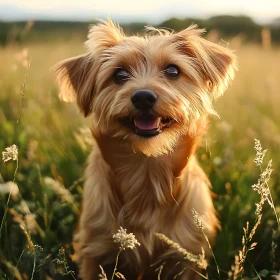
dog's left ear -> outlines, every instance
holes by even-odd
[[[86,117],[89,115],[92,109],[92,103],[96,72],[93,66],[94,64],[91,57],[87,54],[67,59],[61,62],[56,65],[56,77],[60,90],[59,96],[62,100],[67,102],[71,102],[76,100],[79,107]]]
[[[202,38],[201,35],[204,31],[203,29],[198,29],[196,25],[193,25],[188,28],[176,34],[178,36],[181,43],[180,45],[185,48],[184,52],[193,57],[199,72],[203,71],[202,72],[203,77],[208,86],[211,93],[214,98],[217,98],[222,95],[228,86],[229,82],[233,80],[235,72],[237,69],[237,60],[235,54],[230,50],[217,44],[213,43]]]

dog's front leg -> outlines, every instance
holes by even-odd
[[[81,257],[79,261],[79,277],[84,280],[95,280],[99,279],[98,276],[100,273],[101,275],[101,271],[97,262],[94,258],[86,255],[85,255]]]

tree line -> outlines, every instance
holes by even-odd
[[[218,32],[220,38],[226,40],[238,36],[242,36],[244,42],[248,42],[261,43],[262,39],[261,33],[265,27],[270,33],[272,43],[280,44],[280,24],[261,25],[253,21],[250,17],[244,16],[236,16],[222,15],[220,16],[214,16],[207,19],[187,18],[182,19],[176,18],[171,18],[155,26],[158,27],[168,28],[177,31],[181,30],[194,23],[198,25],[201,28],[205,28],[207,33],[213,31]],[[58,40],[70,40],[74,38],[84,40],[86,39],[89,24],[95,23],[95,21],[91,22],[76,22],[54,21],[31,21],[25,22],[0,22],[0,45],[6,45],[12,42],[16,42],[20,43],[29,41],[50,42]],[[135,23],[121,24],[125,32],[128,34],[142,33],[145,26],[150,24],[144,22],[133,22]]]

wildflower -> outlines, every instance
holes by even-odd
[[[235,256],[235,264],[231,268],[231,270],[228,275],[230,279],[236,280],[240,275],[243,280],[242,275],[244,271],[244,267],[245,261],[247,257],[248,252],[255,249],[257,243],[252,241],[256,231],[261,222],[263,206],[266,200],[276,213],[276,212],[271,195],[268,184],[272,171],[272,160],[270,160],[265,170],[261,174],[258,180],[257,184],[252,185],[252,189],[260,194],[260,201],[256,204],[256,208],[255,213],[257,216],[257,220],[249,233],[249,222],[246,223],[246,227],[243,228],[244,233],[242,237],[242,250],[240,250],[238,255]],[[261,171],[264,157],[267,150],[263,150],[263,149],[259,140],[255,139],[255,144],[254,148],[256,151],[256,156],[254,161]],[[278,222],[278,218],[276,214],[276,216]]]
[[[135,245],[140,246],[140,244],[133,233],[128,233],[126,232],[127,230],[120,227],[120,228],[116,234],[113,234],[113,236],[114,242],[119,244],[120,251],[121,250],[129,249],[133,249],[137,246]]]
[[[268,150],[263,150],[263,149],[259,140],[255,139],[255,144],[254,148],[256,151],[256,155],[254,161],[257,166],[261,166],[261,165],[263,162],[264,157],[267,151]]]
[[[128,233],[126,232],[127,230],[120,227],[120,228],[116,234],[113,234],[113,238],[114,242],[119,244],[119,251],[117,255],[115,265],[111,279],[112,280],[113,280],[115,275],[119,278],[123,275],[118,272],[117,273],[117,268],[119,256],[122,251],[126,249],[133,249],[137,246],[136,245],[140,246],[140,244],[135,237],[133,233]],[[120,279],[125,279],[124,277]],[[101,277],[103,276],[102,274]]]
[[[198,212],[194,209],[196,208],[192,208],[192,217],[193,215],[194,223],[198,226],[196,227],[202,230],[204,229],[204,225],[201,219],[199,219],[198,214]]]
[[[257,139],[253,139],[255,140],[255,144],[254,148],[257,152],[261,152],[262,151],[262,147],[260,141]]]
[[[2,159],[5,163],[6,162],[10,160],[14,160],[14,161],[18,159],[18,147],[14,144],[11,146],[4,149],[7,151],[2,152]]]
[[[255,210],[256,215],[259,215],[262,211],[263,204],[264,204],[266,200],[273,209],[273,201],[272,203],[271,198],[270,191],[268,183],[272,172],[273,171],[272,166],[272,160],[270,160],[266,168],[261,174],[258,180],[257,184],[252,185],[252,189],[260,194],[261,198],[260,202],[258,203],[256,203],[256,212]]]

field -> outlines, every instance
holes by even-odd
[[[10,44],[0,49],[0,152],[15,143],[18,147],[18,160],[0,163],[0,211],[2,218],[0,241],[0,279],[73,279],[76,268],[72,260],[73,249],[71,244],[72,234],[76,225],[82,193],[83,172],[90,147],[89,121],[80,115],[75,104],[64,103],[59,100],[53,74],[51,68],[56,62],[83,52],[82,40],[78,39],[70,39],[66,42],[57,40],[53,43],[40,43]],[[280,110],[280,48],[276,46],[264,48],[260,45],[238,44],[237,39],[229,42],[230,48],[235,49],[239,60],[239,70],[235,80],[225,94],[215,105],[220,117],[211,119],[210,131],[198,152],[199,161],[210,178],[213,188],[215,205],[221,222],[221,228],[213,249],[220,271],[220,279],[228,279],[228,272],[235,261],[235,256],[242,248],[243,228],[248,220],[250,230],[256,222],[255,206],[260,200],[260,196],[251,186],[257,182],[261,171],[255,164],[254,138],[259,139],[267,151],[262,168],[265,169],[269,159],[273,160],[273,170],[269,184],[278,218],[280,214]],[[265,202],[262,220],[256,231],[251,243],[257,242],[255,249],[248,252],[243,275],[236,279],[272,279],[271,275],[280,273],[280,255],[279,230],[274,210]],[[209,279],[219,279],[214,261],[212,260],[207,271]],[[9,195],[13,180],[16,184]]]

